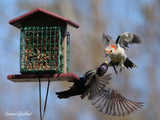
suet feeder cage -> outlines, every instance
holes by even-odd
[[[67,26],[68,24],[72,26],[72,27],[79,28],[79,25],[75,23],[68,19],[51,12],[48,11],[41,8],[37,8],[37,9],[31,11],[12,20],[8,22],[19,29],[20,29],[20,75],[8,75],[8,79],[9,79],[16,82],[26,81],[35,81],[34,79],[41,75],[41,77],[48,78],[48,77],[52,78],[59,77],[65,78],[65,75],[73,78],[77,78],[77,76],[71,73],[69,73],[70,47],[70,34],[67,30]],[[62,74],[58,76],[56,74]]]
[[[64,67],[64,60],[64,56],[65,53],[63,52],[64,48],[63,42],[64,37],[60,34],[64,32],[60,27],[23,27],[25,28],[21,28],[20,47],[20,72],[23,73],[47,73],[59,73],[66,72],[66,68],[62,68]],[[69,42],[67,42],[67,46],[65,47],[69,47]],[[69,65],[67,63],[67,69],[68,67],[69,69]],[[69,59],[65,59],[66,60],[70,61],[69,60]],[[69,57],[68,53],[67,56],[68,57]],[[67,70],[67,72],[69,72],[68,69]],[[66,52],[69,53],[69,52],[70,51]]]

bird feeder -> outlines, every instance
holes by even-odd
[[[70,72],[69,74],[70,46],[70,34],[67,30],[67,25],[71,25],[72,27],[79,28],[79,25],[75,23],[68,19],[51,12],[48,11],[41,8],[37,8],[37,9],[31,11],[14,19],[9,21],[9,25],[10,24],[20,29],[20,73],[22,74],[12,75],[8,75],[8,79],[9,79],[15,82],[37,81],[39,76],[41,76],[42,80],[46,81],[49,77],[51,79],[49,80],[54,80],[67,79],[76,79],[79,77]]]

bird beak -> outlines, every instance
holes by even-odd
[[[109,56],[110,52],[109,50],[105,50],[105,54],[106,52],[105,57]]]

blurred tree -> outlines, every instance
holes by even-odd
[[[159,48],[160,38],[159,30],[160,20],[159,12],[160,10],[160,4],[159,0],[153,0],[144,5],[141,1],[140,5],[141,11],[144,21],[144,23],[142,26],[138,26],[142,28],[143,32],[142,34],[143,34],[145,42],[144,51],[143,51],[144,53],[148,58],[146,66],[146,75],[148,79],[145,81],[148,81],[148,86],[146,86],[149,90],[150,91],[146,94],[149,96],[146,104],[146,108],[143,114],[144,114],[142,118],[143,119],[147,119],[147,120],[151,119],[158,120],[160,119],[160,103],[159,105],[160,95],[159,82],[158,75],[160,71],[158,69],[160,66],[159,62],[160,58],[159,56],[160,52]]]

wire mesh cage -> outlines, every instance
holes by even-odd
[[[63,67],[63,41],[64,39],[62,35],[63,29],[60,27],[36,27],[30,26],[32,27],[27,27],[21,28],[20,43],[20,72],[23,73],[62,73]],[[69,53],[69,51],[66,52]],[[69,61],[69,59],[66,60]]]

